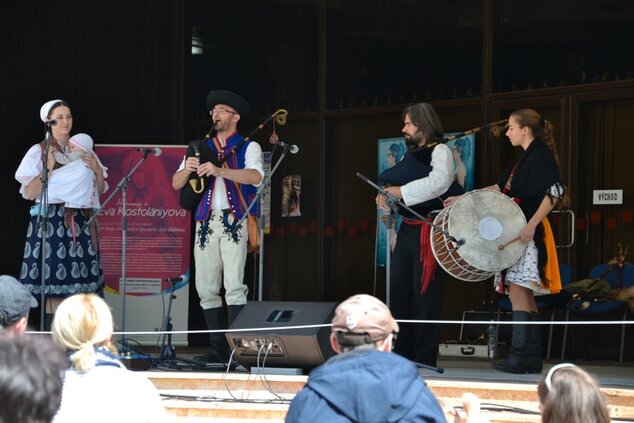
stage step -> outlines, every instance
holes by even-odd
[[[258,375],[243,373],[228,373],[163,372],[151,371],[145,373],[165,397],[169,397],[164,402],[172,422],[194,421],[213,418],[215,422],[283,422],[288,408],[288,403],[307,381],[307,376]],[[539,422],[536,384],[446,380],[428,379],[427,384],[437,398],[452,406],[460,406],[463,392],[471,392],[479,397],[486,415],[492,423],[511,422]],[[610,406],[612,418],[634,419],[634,390],[610,388],[604,388],[603,392]],[[511,408],[529,410],[536,414],[523,414]]]

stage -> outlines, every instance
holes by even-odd
[[[178,422],[212,418],[216,421],[238,422],[255,421],[283,422],[289,402],[306,381],[307,375],[284,375],[272,374],[280,369],[269,369],[259,374],[249,373],[242,365],[227,374],[210,365],[209,370],[175,370],[164,367],[148,370],[144,372],[155,384],[164,396],[166,408],[171,417],[169,421]],[[440,357],[438,364],[445,372],[439,373],[421,368],[420,373],[436,396],[452,406],[460,407],[460,396],[465,392],[475,393],[482,401],[482,408],[491,422],[539,422],[536,386],[542,375],[514,375],[492,370],[489,359],[475,358]],[[628,362],[578,360],[574,361],[597,378],[609,405],[613,421],[634,421],[634,363]],[[205,349],[184,348],[179,353],[179,357],[191,358]],[[544,374],[559,360],[544,361]]]

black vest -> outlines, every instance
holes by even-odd
[[[402,160],[397,163],[392,167],[385,170],[379,175],[379,182],[387,185],[400,186],[404,185],[415,180],[427,177],[433,168],[430,166],[433,149],[440,143],[434,142],[420,147],[408,150]],[[427,216],[431,211],[443,209],[443,205],[442,201],[451,196],[461,195],[465,193],[464,188],[454,181],[446,192],[439,194],[441,199],[437,198],[408,207],[423,216]],[[417,218],[411,213],[400,206],[398,211],[403,217],[410,218]]]

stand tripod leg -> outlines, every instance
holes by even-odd
[[[170,292],[170,296],[167,309],[163,321],[161,328],[161,337],[159,358],[157,366],[165,366],[169,368],[176,369],[182,368],[197,369],[205,368],[205,364],[195,360],[190,360],[177,357],[175,348],[172,344],[172,334],[173,326],[171,320],[171,310],[173,301],[176,297],[175,293],[175,283],[172,281],[172,287]]]

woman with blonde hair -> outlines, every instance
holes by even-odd
[[[128,370],[118,358],[111,342],[113,331],[113,319],[110,309],[103,299],[93,294],[77,294],[66,299],[60,304],[53,318],[52,329],[53,340],[67,351],[70,362],[70,368],[65,375],[62,403],[54,422],[65,422],[84,421],[89,415],[91,421],[155,422],[164,420],[165,412],[157,389],[147,378]],[[93,413],[104,406],[104,394],[111,405],[107,413],[99,414]]]

